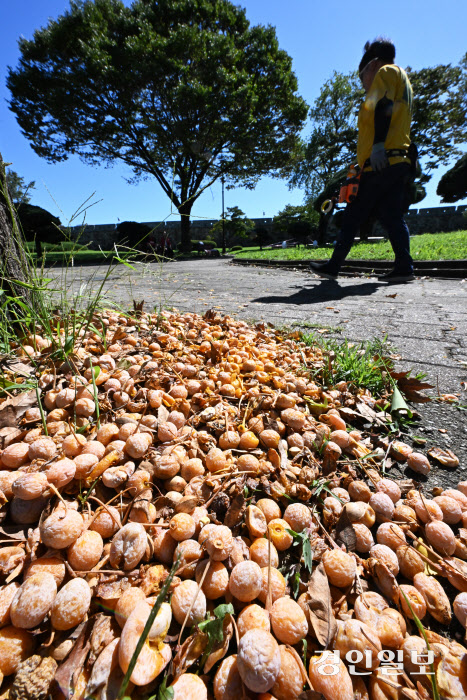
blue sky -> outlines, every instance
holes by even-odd
[[[301,94],[310,105],[317,96],[321,86],[334,70],[348,72],[358,65],[365,41],[381,34],[391,37],[397,47],[396,62],[417,69],[441,63],[458,63],[466,51],[467,1],[461,0],[393,0],[389,3],[364,0],[324,2],[320,3],[315,0],[244,0],[241,4],[245,8],[251,24],[270,24],[275,26],[280,46],[291,55]],[[77,209],[92,195],[94,204],[87,212],[87,222],[96,224],[126,220],[151,221],[178,217],[176,212],[171,214],[170,203],[155,181],[150,180],[136,185],[128,185],[124,177],[132,177],[129,169],[119,164],[109,169],[85,165],[76,157],[55,165],[50,165],[36,155],[21,132],[5,101],[10,97],[5,85],[6,65],[17,66],[19,55],[17,40],[21,35],[31,39],[34,30],[47,24],[48,18],[56,18],[70,6],[67,0],[18,0],[12,3],[3,0],[0,27],[0,151],[7,163],[28,181],[37,181],[32,201],[59,216],[67,224]],[[304,196],[300,190],[289,191],[285,182],[264,178],[253,191],[238,189],[225,191],[225,207],[237,205],[251,217],[273,216],[287,204],[300,204]],[[193,210],[195,217],[218,218],[222,209],[220,183],[215,183],[198,201]],[[440,204],[435,192],[437,182],[443,171],[439,169],[428,186],[428,196],[422,203],[423,208]]]

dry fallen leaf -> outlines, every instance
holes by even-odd
[[[335,539],[338,545],[344,544],[348,551],[355,551],[357,539],[355,531],[349,518],[346,509],[344,508],[339,518],[336,528],[336,533]]]
[[[24,435],[24,431],[14,427],[4,427],[0,429],[0,449],[5,449],[8,445],[17,440]]]
[[[180,676],[194,663],[202,656],[208,644],[209,639],[207,635],[196,628],[194,633],[185,640],[173,660],[173,675],[175,680]]]
[[[324,569],[324,564],[321,562],[314,570],[308,584],[308,604],[311,624],[316,637],[321,646],[326,649],[331,642],[337,629],[337,624],[332,609],[331,597],[328,579]]]
[[[83,668],[91,646],[90,638],[96,617],[88,619],[84,625],[78,638],[70,654],[67,658],[60,666],[55,675],[54,682],[67,700],[73,696],[76,684]]]
[[[116,638],[105,647],[98,657],[92,668],[91,675],[86,688],[88,694],[92,694],[106,683],[113,669],[117,667],[118,663],[118,650],[119,638]]]
[[[434,447],[428,451],[428,455],[439,462],[444,466],[454,468],[459,465],[459,460],[457,456],[449,449],[443,449],[438,447]]]
[[[224,521],[224,525],[231,528],[235,527],[242,519],[246,506],[245,498],[242,492],[237,494],[233,500],[225,515]]]
[[[431,398],[420,393],[421,390],[426,389],[434,388],[434,386],[426,382],[423,382],[415,377],[411,377],[409,372],[399,372],[391,371],[390,374],[392,378],[396,381],[399,388],[407,400],[416,403],[425,403],[431,401]]]
[[[17,427],[18,422],[24,415],[27,410],[37,406],[37,398],[35,390],[31,390],[31,391],[19,394],[18,396],[8,398],[0,405],[0,428],[9,427]]]

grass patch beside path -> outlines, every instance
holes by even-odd
[[[82,249],[74,251],[45,251],[44,256],[44,266],[50,266],[56,264],[66,266],[70,264],[76,265],[83,264],[109,264],[115,256],[115,251],[99,251]],[[42,259],[33,254],[31,259],[38,265],[42,265]]]
[[[376,398],[391,393],[392,385],[388,372],[395,366],[389,355],[391,350],[386,338],[354,343],[345,338],[341,339],[328,339],[317,336],[313,333],[302,333],[302,340],[309,346],[318,345],[330,359],[317,372],[316,377],[326,386],[335,386],[338,382],[345,381],[357,387],[370,390]]]
[[[467,259],[467,231],[432,234],[424,234],[411,237],[411,254],[415,260],[452,260]],[[332,247],[315,249],[311,248],[269,249],[261,250],[257,247],[245,249],[236,255],[236,259],[287,260],[325,260],[329,258],[332,252]],[[359,243],[354,245],[347,259],[370,260],[392,260],[394,256],[389,240],[373,244]]]

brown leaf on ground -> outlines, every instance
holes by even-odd
[[[427,454],[437,461],[443,465],[452,468],[456,468],[459,464],[459,460],[457,456],[449,449],[443,449],[438,447],[434,447],[429,450]]]
[[[281,470],[285,470],[288,465],[288,445],[285,440],[281,439],[279,443],[280,467]]]
[[[6,363],[7,369],[13,373],[13,374],[18,375],[25,377],[29,377],[34,372],[34,368],[30,365],[27,365],[19,361],[14,360]]]
[[[399,388],[403,393],[408,401],[415,403],[425,403],[431,401],[431,398],[420,393],[422,390],[434,388],[434,386],[426,382],[423,382],[415,377],[411,377],[409,372],[400,372],[390,371],[390,376],[396,381]]]
[[[119,598],[127,588],[131,587],[131,584],[127,577],[122,577],[120,576],[115,578],[115,580],[105,580],[100,582],[97,589],[97,596],[104,599],[112,599]]]
[[[119,327],[115,332],[112,337],[110,341],[110,344],[114,344],[118,340],[125,338],[127,335],[126,331],[121,327]]]
[[[30,408],[37,407],[37,399],[35,390],[31,390],[31,391],[19,394],[20,395],[11,398],[7,398],[0,407],[0,428],[9,427],[16,427],[19,421]]]
[[[73,697],[77,682],[85,663],[88,654],[91,647],[90,637],[96,618],[90,618],[84,625],[78,638],[70,654],[67,658],[60,666],[55,675],[54,682],[59,690],[63,693],[64,697],[68,700]]]
[[[364,403],[361,402],[356,405],[356,410],[358,413],[372,424],[375,423],[382,425],[385,424],[378,415],[376,411],[374,411],[371,407]]]
[[[23,546],[13,545],[0,548],[0,574],[5,575],[9,574],[19,568],[18,574],[22,569],[26,556]]]
[[[308,584],[308,603],[311,625],[317,639],[321,646],[327,648],[331,642],[337,630],[337,624],[332,611],[331,597],[328,579],[324,569],[324,564],[321,562],[314,570]]]
[[[194,509],[198,504],[198,498],[191,496],[184,496],[179,502],[175,504],[175,509],[176,513],[192,513]]]
[[[411,490],[416,488],[416,484],[414,480],[412,479],[395,479],[395,484],[396,482],[399,487],[402,495],[406,495]]]
[[[103,649],[93,666],[92,669],[91,675],[86,688],[87,694],[93,694],[97,689],[106,684],[111,672],[118,664],[118,650],[119,638],[116,638]]]
[[[163,405],[162,405],[158,408],[157,412],[157,416],[158,422],[160,424],[167,422],[169,416],[169,412],[167,408]]]
[[[204,667],[204,672],[208,673],[215,664],[223,658],[227,652],[233,633],[233,625],[231,619],[231,615],[227,614],[224,618],[223,623],[223,638],[222,642],[215,642],[213,649],[209,655]]]
[[[242,520],[243,514],[246,508],[245,498],[242,492],[236,495],[226,513],[224,521],[224,525],[228,527],[232,528],[238,524]]]
[[[195,631],[190,637],[188,637],[178,651],[173,660],[173,670],[174,682],[180,676],[194,663],[201,657],[205,650],[209,640],[208,635],[200,631],[197,627]]]
[[[90,662],[93,663],[102,652],[115,638],[120,636],[120,631],[114,617],[113,619],[101,613],[96,616],[92,632],[90,638],[90,643],[91,647],[90,654]]]
[[[349,518],[345,507],[339,518],[336,528],[336,542],[340,545],[344,544],[348,551],[355,551],[357,538],[355,531]]]
[[[4,525],[0,526],[0,537],[6,537],[15,540],[25,542],[27,541],[27,537],[26,533],[24,529],[25,525],[16,524],[18,525]]]
[[[24,435],[25,435],[25,431],[19,429],[15,427],[4,427],[0,429],[0,449],[4,449],[10,444],[18,440]]]

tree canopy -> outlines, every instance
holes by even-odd
[[[38,206],[24,201],[17,206],[17,216],[24,236],[27,241],[35,241],[36,253],[40,256],[42,253],[42,243],[50,243],[55,244],[67,240],[61,229],[61,221],[48,211]]]
[[[303,187],[309,195],[316,197],[333,179],[340,170],[348,166],[355,160],[356,154],[358,110],[364,95],[356,73],[345,74],[334,72],[333,76],[325,82],[310,111],[312,130],[308,139],[301,141],[294,154],[294,163],[289,169],[290,186]],[[422,183],[427,182],[436,168],[448,164],[453,157],[460,154],[458,146],[467,140],[467,54],[458,66],[440,65],[415,71],[408,67],[407,72],[414,90],[413,115],[411,138],[416,143],[423,166]]]
[[[212,232],[217,238],[219,245],[223,245],[222,236],[223,230],[225,235],[225,243],[228,248],[235,244],[248,238],[255,226],[253,221],[246,217],[245,213],[237,206],[227,208],[224,217],[224,223],[221,218],[212,226]]]
[[[21,203],[29,203],[31,198],[30,193],[35,187],[35,181],[33,181],[26,183],[25,178],[20,176],[17,172],[11,169],[6,169],[6,180],[10,196],[13,204],[17,205]]]
[[[151,228],[145,224],[132,221],[123,221],[117,226],[116,231],[118,243],[124,246],[128,246],[135,249],[146,249],[151,232]]]
[[[283,233],[290,233],[290,229],[295,226],[299,222],[304,222],[309,225],[309,228],[317,224],[317,220],[318,218],[311,205],[311,201],[301,205],[286,205],[273,219],[273,224],[274,230]]]
[[[465,154],[458,160],[453,167],[446,172],[439,181],[437,189],[437,194],[442,197],[442,202],[452,203],[467,198],[467,154]]]
[[[334,71],[332,77],[324,83],[309,113],[312,129],[309,139],[301,141],[295,151],[292,163],[288,166],[291,186],[304,188],[309,195],[314,196],[335,176],[336,172],[348,167],[356,159],[357,135],[357,117],[359,108],[365,92],[360,84],[356,73],[344,74]]]
[[[223,174],[229,186],[241,184],[252,189],[263,174],[276,174],[284,167],[306,117],[307,105],[297,93],[297,83],[288,53],[280,49],[274,27],[250,26],[244,10],[225,0],[135,0],[128,8],[119,0],[72,1],[68,12],[35,32],[32,40],[20,39],[21,57],[17,68],[8,70],[7,83],[12,95],[9,105],[36,153],[54,163],[76,154],[87,163],[112,165],[118,159],[131,168],[134,178],[154,177],[181,215],[183,246],[190,247],[189,218],[193,204],[200,194]]]

